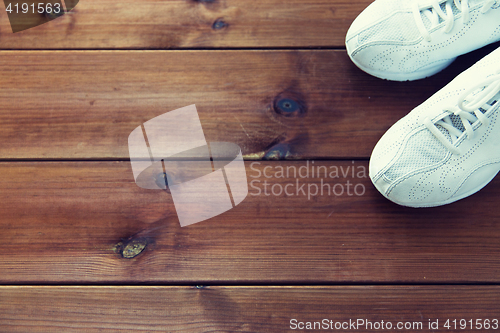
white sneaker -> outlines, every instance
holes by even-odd
[[[401,205],[415,207],[426,207],[444,205],[466,197],[478,191],[491,181],[500,169],[500,47],[458,76],[446,86],[391,127],[383,136],[374,148],[370,161],[369,174],[374,185],[388,199]]]
[[[500,0],[377,0],[370,4],[354,21],[346,35],[346,46],[348,54],[354,63],[362,70],[374,76],[388,80],[403,81],[421,79],[437,73],[449,65],[458,56],[500,40]]]

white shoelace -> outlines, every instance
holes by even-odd
[[[440,119],[432,121],[428,118],[424,118],[424,124],[440,142],[454,154],[460,155],[460,152],[456,145],[455,145],[461,135],[465,132],[468,139],[474,138],[474,130],[478,128],[479,124],[474,128],[474,124],[478,121],[483,125],[487,126],[489,121],[485,114],[488,110],[497,105],[500,101],[491,102],[491,106],[488,102],[500,93],[500,74],[496,74],[471,87],[460,96],[457,106],[449,110],[443,110],[446,112]],[[458,116],[463,124],[464,131],[454,126],[450,116],[452,115]],[[474,96],[464,104],[467,97],[475,90],[485,88]],[[436,126],[439,125],[448,132],[452,140],[451,142],[440,129]]]
[[[440,4],[444,1],[434,0],[431,1],[432,7],[420,8],[417,0],[413,0],[413,14],[418,28],[422,36],[429,42],[431,41],[431,36],[424,24],[421,14],[422,13],[430,20],[432,28],[436,26],[440,23],[440,19],[445,22],[445,27],[444,32],[449,33],[453,27],[454,21],[454,15],[452,5],[454,3],[456,7],[462,12],[463,23],[467,23],[469,19],[469,5],[468,0],[447,0],[445,3],[445,8],[446,12],[442,10],[441,5]],[[489,11],[497,0],[486,0],[481,10],[483,14]]]

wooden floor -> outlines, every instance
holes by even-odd
[[[359,331],[391,331],[398,331],[473,332],[500,329],[500,240],[500,177],[469,198],[447,206],[428,209],[401,208],[384,199],[371,184],[367,174],[370,153],[378,139],[395,122],[476,61],[500,45],[492,45],[461,57],[442,73],[425,80],[401,83],[378,80],[360,71],[350,62],[344,47],[344,36],[352,20],[372,1],[333,0],[82,0],[71,13],[48,23],[14,35],[1,5],[0,21],[0,332],[293,332],[319,321],[324,331],[352,330],[354,321]],[[135,184],[129,160],[128,137],[132,130],[152,117],[195,103],[208,142],[229,141],[241,146],[250,185],[248,197],[234,209],[207,221],[181,228],[170,193],[141,189]],[[297,102],[298,110],[287,114],[282,108],[284,98]],[[297,170],[303,174],[280,174],[280,170]],[[292,195],[278,192],[290,184]]]

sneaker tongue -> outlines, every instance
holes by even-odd
[[[422,10],[421,15],[422,21],[426,29],[429,30],[433,27],[432,23],[428,17],[425,13],[426,12],[432,13],[433,12],[429,9],[427,9],[423,11]]]
[[[444,20],[440,15],[434,14],[434,8],[432,8],[432,4],[429,5],[430,8],[421,11],[421,15],[422,19],[424,25],[428,30],[439,24],[443,22]],[[452,15],[456,15],[462,12],[461,11],[456,5],[454,1],[452,1],[451,3]],[[448,1],[441,1],[440,6],[441,10],[445,13],[447,13],[446,6],[446,2]],[[432,22],[429,18],[429,17],[433,17],[435,15],[436,16],[438,21],[436,22]],[[469,1],[469,6],[473,4],[473,2],[478,2],[483,1],[485,0],[477,0],[473,1]],[[464,1],[466,0],[461,0]]]
[[[500,100],[500,91],[490,100],[489,100],[487,104],[491,106],[492,106],[499,102]]]
[[[479,112],[486,113],[487,109],[497,104],[500,100],[500,92],[499,92],[492,98],[487,102],[486,102],[484,106],[479,108]],[[448,116],[451,121],[453,126],[463,132],[465,131],[465,128],[459,115],[451,114]],[[437,126],[445,135],[450,142],[452,142],[451,136],[450,136],[448,132],[444,127],[440,126],[437,123]],[[465,105],[467,105],[468,101],[466,99],[465,101]]]
[[[490,107],[494,106],[500,99],[500,91],[497,93],[490,99],[481,107],[479,107],[479,110],[484,113],[485,112],[486,112],[485,108],[487,109]],[[472,96],[475,96],[476,95],[483,90],[484,90],[484,86],[483,88],[479,89],[472,94]],[[470,98],[464,100],[464,106],[467,106],[470,102]]]
[[[433,16],[434,9],[432,8],[433,2],[426,0],[422,0],[418,2],[420,6],[429,7],[429,8],[421,11],[421,15],[423,23],[426,29],[431,29],[436,25],[428,18]],[[467,1],[469,8],[474,6],[478,4],[483,4],[487,0],[460,0],[459,5],[461,1]],[[455,1],[451,1],[451,7],[453,15],[457,15],[457,14],[461,13],[461,8],[457,7]],[[447,1],[445,0],[440,2],[440,7],[442,11],[446,13],[446,5]],[[438,15],[438,24],[443,23],[443,18]],[[426,14],[427,11],[427,16]]]
[[[432,7],[434,3],[434,0],[411,0],[414,1],[418,1],[418,6],[419,4],[420,8],[425,7]],[[478,4],[482,4],[486,2],[486,0],[462,0],[463,1],[467,1],[467,2],[469,6],[470,7],[474,6]],[[441,4],[447,3],[445,2],[448,0],[440,0],[442,1],[437,1]],[[460,5],[461,1],[461,0],[458,0],[460,1],[457,1]],[[455,6],[454,2],[451,6]],[[497,0],[497,4],[498,2],[498,0]]]

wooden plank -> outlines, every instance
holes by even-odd
[[[0,135],[0,159],[127,159],[128,155],[127,139],[132,130],[147,120],[164,113],[187,105],[196,104],[208,142],[227,141],[240,145],[247,159],[260,159],[268,153],[283,158],[343,158],[350,157],[367,158],[380,136],[395,122],[443,86],[453,77],[489,51],[491,47],[462,58],[444,72],[430,79],[403,83],[383,81],[369,76],[356,68],[343,51],[312,50],[308,51],[132,51],[125,52],[87,51],[0,52],[0,121],[2,128]],[[285,98],[294,99],[301,107],[299,111],[285,117],[276,105]]]
[[[13,33],[6,13],[2,11],[0,18],[0,49],[142,49],[270,47],[343,47],[347,30],[354,19],[372,0],[362,0],[355,3],[343,0],[334,1],[328,0],[208,0],[157,0],[151,1],[117,0],[82,0],[69,14],[45,24],[22,32]]]
[[[118,332],[281,332],[296,329],[319,321],[327,331],[336,331],[335,325],[339,326],[338,331],[359,330],[364,332],[397,331],[398,325],[412,332],[423,331],[442,332],[489,331],[498,326],[498,311],[500,307],[500,288],[496,286],[411,286],[389,287],[378,286],[364,287],[220,287],[216,286],[198,289],[193,287],[0,287],[0,324],[3,332]],[[475,330],[485,324],[490,328]],[[466,329],[461,329],[461,324],[465,324]],[[445,327],[447,320],[450,328]],[[456,329],[452,320],[456,320]]]
[[[367,162],[333,161],[315,161],[315,176],[312,162],[300,161],[283,161],[246,162],[247,176],[251,184],[247,198],[235,208],[209,220],[181,228],[170,196],[167,192],[141,189],[134,183],[129,162],[0,162],[0,283],[135,283],[144,282],[167,283],[357,283],[446,283],[499,282],[500,262],[500,226],[496,202],[500,194],[500,178],[475,195],[452,205],[428,209],[414,209],[397,206],[381,196],[363,175]],[[314,185],[321,186],[322,182],[330,185],[332,190],[314,195]],[[280,174],[280,166],[290,167],[289,176]],[[325,176],[324,171],[317,166],[328,166],[329,174]],[[278,193],[289,184],[288,195]],[[338,179],[333,173],[336,167],[339,173]],[[352,165],[357,173],[352,176]]]

